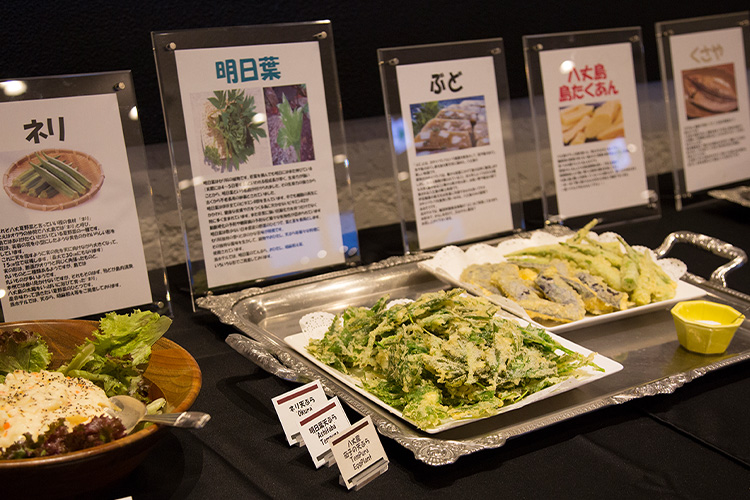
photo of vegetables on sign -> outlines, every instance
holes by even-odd
[[[78,151],[57,149],[35,151],[13,163],[3,175],[3,188],[11,200],[24,207],[42,211],[60,210],[76,206],[92,198],[100,189],[104,180],[101,164],[90,155]]]
[[[424,155],[446,151],[450,151],[488,145],[490,144],[486,116],[484,97],[473,97],[471,98],[424,102],[410,106],[413,130],[415,135],[414,142],[417,155]]]
[[[270,134],[271,152],[273,165],[289,164],[304,161],[311,161],[315,159],[306,84],[294,85],[264,88],[265,104]]]
[[[624,123],[621,104],[619,100],[613,100],[604,102],[589,104],[581,104],[560,108],[560,115],[563,137],[563,143],[568,146],[613,139],[624,136]]]
[[[687,119],[692,119],[721,114],[738,110],[738,105],[734,67],[734,63],[725,64],[682,71],[682,76]]]
[[[209,97],[199,96],[194,102],[202,112],[197,113],[201,121],[200,126],[204,160],[216,171],[225,171],[240,170],[240,166],[249,162],[250,158],[257,154],[268,134],[264,127],[266,119],[263,111],[259,107],[261,96],[258,89],[232,89],[215,91]]]

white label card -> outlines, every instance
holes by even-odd
[[[316,467],[320,468],[323,464],[332,465],[334,460],[330,448],[329,440],[351,425],[338,398],[334,396],[327,404],[299,421],[299,431]]]
[[[513,225],[494,63],[492,57],[484,57],[403,65],[396,67],[407,154],[420,248],[430,248],[511,230]]]
[[[342,231],[319,46],[317,42],[179,50],[175,52],[208,286],[214,287],[342,263],[348,250],[342,243]]]
[[[630,43],[614,44],[541,51],[540,60],[546,113],[559,214],[566,218],[642,205],[649,200],[634,68]]]
[[[733,28],[670,36],[670,42],[678,121],[681,138],[681,150],[685,175],[686,190],[690,192],[743,180],[750,177],[750,104],[748,96],[748,85],[742,28]]]
[[[54,318],[68,319],[151,303],[152,298],[118,103],[115,94],[104,94],[0,103],[0,167],[4,189],[0,196],[0,299],[6,321]],[[37,172],[43,158],[48,163],[63,162],[83,176],[74,189],[27,178]],[[53,167],[58,174],[65,168]]]
[[[299,431],[299,422],[300,420],[325,404],[328,400],[319,380],[315,380],[298,388],[276,397],[272,399],[275,410],[279,418],[289,445],[300,445],[304,444]]]
[[[331,442],[331,448],[341,475],[344,484],[350,489],[360,487],[387,470],[388,460],[377,432],[372,422],[371,417],[367,416],[334,438]],[[372,475],[367,473],[373,471]]]

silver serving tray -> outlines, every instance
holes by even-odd
[[[383,295],[388,294],[393,298],[416,298],[424,293],[446,288],[446,284],[416,266],[418,261],[430,258],[432,253],[391,258],[377,263],[263,288],[252,288],[232,293],[202,297],[197,300],[198,306],[212,311],[222,322],[236,327],[244,334],[229,334],[227,343],[265,370],[281,378],[301,383],[319,379],[327,392],[336,395],[361,415],[370,415],[381,434],[394,440],[412,452],[417,459],[431,465],[445,465],[476,451],[500,447],[509,439],[609,405],[618,404],[649,395],[671,393],[678,387],[710,371],[750,358],[750,322],[745,321],[738,330],[727,351],[720,355],[698,355],[683,349],[678,343],[672,318],[667,308],[607,323],[565,332],[562,336],[621,363],[625,367],[622,371],[582,387],[507,413],[432,435],[423,432],[381,408],[320,370],[289,347],[283,338],[300,332],[299,319],[308,312],[323,311],[338,313],[351,306],[370,306]],[[731,261],[714,271],[709,280],[687,273],[682,279],[707,290],[706,299],[721,302],[742,310],[750,304],[750,297],[726,287],[725,274],[747,262],[747,256],[741,249],[707,236],[686,232],[671,233],[655,253],[664,257],[675,243],[693,244]]]
[[[741,186],[723,190],[712,190],[708,191],[708,195],[714,198],[726,200],[746,207],[750,207],[750,186]]]

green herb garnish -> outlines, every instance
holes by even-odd
[[[419,110],[412,114],[413,130],[415,137],[423,128],[427,122],[436,117],[441,108],[439,102],[435,101],[426,102],[419,105]]]

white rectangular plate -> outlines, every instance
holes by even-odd
[[[590,368],[586,369],[587,375],[581,378],[571,378],[532,394],[516,403],[500,408],[497,414],[508,412],[595,381],[622,370],[622,365],[604,356],[596,354],[593,362],[604,370],[600,372]],[[300,333],[286,337],[285,340],[293,349],[320,368],[361,395],[365,397],[407,422],[416,426],[413,422],[403,416],[401,412],[381,400],[364,389],[358,379],[343,373],[319,361],[307,351],[306,347],[312,338],[322,338],[325,330],[319,329],[314,333]],[[429,434],[434,434],[490,417],[455,420],[443,424],[435,428],[422,430]],[[551,337],[565,347],[584,356],[590,355],[591,351],[586,348],[554,334],[550,333]],[[528,322],[510,316],[505,316],[523,326]]]

